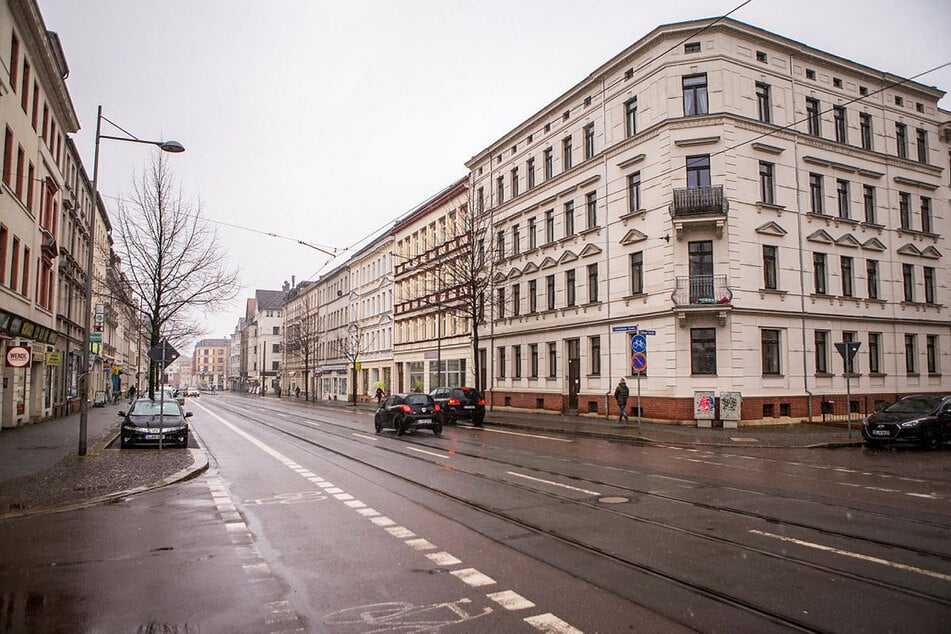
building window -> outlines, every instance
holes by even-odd
[[[916,349],[916,335],[912,334],[907,334],[904,336],[905,358],[905,364],[906,374],[917,374],[917,369],[916,358],[917,354]]]
[[[938,374],[938,335],[926,335],[926,346],[927,368],[928,373],[932,375]]]
[[[853,297],[853,258],[848,256],[841,256],[840,261],[841,289],[842,295],[846,297]]]
[[[628,190],[629,212],[633,213],[641,209],[641,194],[640,190],[641,182],[641,177],[640,172],[636,172],[628,176]]]
[[[601,372],[601,344],[599,336],[593,336],[589,338],[590,344],[590,374],[593,376],[600,376]]]
[[[643,294],[644,288],[643,251],[638,251],[630,255],[631,295]]]
[[[517,223],[512,226],[512,250],[513,256],[520,254],[520,233],[519,226]]]
[[[762,373],[765,375],[779,375],[781,372],[780,359],[780,331],[773,329],[762,329],[761,334],[762,362]]]
[[[812,136],[821,137],[820,103],[818,99],[807,97],[806,100],[807,127],[807,133]]]
[[[924,288],[925,302],[929,304],[936,304],[936,298],[935,271],[933,267],[923,267],[924,281]]]
[[[836,88],[840,88],[840,90],[843,86],[843,82],[841,78],[833,78],[833,86]]]
[[[598,302],[598,276],[599,278],[598,263],[588,265],[587,269],[588,279],[588,303],[594,303]]]
[[[505,255],[505,240],[504,231],[498,231],[497,236],[497,255],[496,260],[504,259]]]
[[[555,275],[548,275],[546,278],[546,288],[547,310],[554,310],[555,306]]]
[[[545,213],[545,236],[546,244],[554,243],[554,221],[553,210],[547,210]]]
[[[775,200],[774,193],[774,164],[768,162],[760,161],[759,166],[760,194],[760,199],[762,203],[769,204],[774,204]]]
[[[498,350],[498,376],[500,379],[506,377],[506,350],[504,346],[499,346],[497,350]]]
[[[881,333],[868,333],[868,348],[869,370],[871,374],[881,374]]]
[[[860,122],[860,132],[862,148],[866,150],[873,150],[873,140],[872,119],[871,114],[864,112],[859,114]]]
[[[572,166],[572,136],[567,136],[562,141],[562,152],[563,170],[569,170]]]
[[[842,179],[837,179],[836,185],[837,191],[838,217],[842,219],[850,219],[850,214],[849,187],[849,182]]]
[[[522,378],[522,349],[521,345],[514,345],[513,348],[513,374],[514,378]]]
[[[829,350],[828,346],[829,338],[829,332],[817,330],[814,332],[815,350],[815,370],[816,374],[828,374],[828,358]]]
[[[591,159],[595,153],[595,142],[594,123],[589,123],[583,127],[584,145],[584,159]]]
[[[538,378],[539,370],[539,355],[538,344],[529,344],[530,360],[530,378]]]
[[[683,77],[682,81],[683,89],[683,98],[684,116],[704,115],[708,113],[707,84],[707,78],[706,74],[697,74]]]
[[[907,159],[908,155],[907,138],[907,127],[905,124],[896,122],[895,126],[896,132],[897,154],[899,158]]]
[[[684,44],[684,53],[688,54],[692,53],[696,53],[701,51],[701,42],[689,42]]]
[[[573,201],[564,202],[564,225],[565,237],[573,236],[575,232],[574,223],[574,205]]]
[[[895,95],[894,100],[895,104],[899,106],[903,106],[903,97],[901,96]]]
[[[512,312],[513,316],[518,316],[520,313],[521,296],[520,289],[521,288],[519,284],[514,284],[512,287]]]
[[[824,210],[823,201],[823,176],[815,173],[810,173],[809,179],[810,185],[810,197],[811,213],[818,214],[822,214]]]
[[[537,280],[532,279],[528,283],[528,290],[529,312],[533,313],[537,312]]]
[[[586,196],[586,209],[587,229],[592,229],[598,227],[597,216],[597,196],[596,192],[589,192]]]
[[[763,63],[767,62],[767,53],[763,51],[756,51],[755,55],[758,62],[762,62]]]
[[[543,150],[543,163],[544,179],[549,181],[553,176],[553,151],[550,147]]]
[[[557,344],[551,341],[548,345],[548,375],[551,379],[557,377],[558,368],[557,361]]]
[[[479,213],[484,212],[485,208],[485,196],[483,187],[479,187],[477,190],[477,204],[476,206]]]
[[[823,253],[814,253],[813,259],[814,273],[814,293],[822,295],[826,294],[827,290],[826,255]]]
[[[773,245],[763,245],[762,250],[764,281],[764,288],[770,290],[776,290],[778,287],[778,282],[777,247]]]
[[[2,178],[4,183],[9,186],[12,186],[13,172],[13,161],[14,153],[13,149],[14,143],[14,139],[13,132],[8,128],[6,128],[5,135],[3,163],[3,169]]]
[[[528,221],[528,247],[530,251],[537,248],[537,230],[535,217],[531,217]]]
[[[864,208],[865,222],[871,224],[876,224],[876,213],[875,190],[875,186],[865,185],[863,187],[863,204]]]
[[[815,80],[816,78],[816,73],[814,69],[806,69],[805,74],[806,74],[806,78],[810,80]]]
[[[903,229],[911,229],[910,193],[904,192],[899,192],[900,227]]]
[[[7,254],[8,232],[8,228],[0,224],[0,285],[5,284],[6,282],[6,270]]]
[[[903,292],[904,302],[914,302],[914,266],[911,264],[902,264]]]
[[[758,108],[758,117],[760,121],[768,123],[771,121],[770,92],[770,87],[767,83],[760,82],[755,83]]]
[[[878,262],[874,260],[867,260],[866,263],[867,287],[867,292],[869,299],[878,299],[879,296],[878,291],[879,280],[878,267]]]
[[[504,177],[500,175],[497,179],[497,186],[496,190],[497,204],[502,204],[504,201]]]
[[[519,185],[518,168],[516,167],[511,170],[510,185],[511,193],[513,198],[519,194]]]
[[[535,159],[536,158],[532,157],[527,160],[526,167],[526,171],[527,187],[529,190],[534,188],[536,184],[535,177]]]
[[[505,314],[505,287],[501,287],[496,289],[497,293],[497,315],[498,319],[504,319],[506,315]]]
[[[686,167],[687,187],[691,189],[700,188],[707,188],[711,187],[710,161],[709,155],[686,156]]]
[[[931,233],[933,228],[932,226],[932,222],[931,199],[927,197],[921,197],[921,204],[920,208],[921,216],[921,230],[925,233]]]
[[[637,97],[634,97],[625,102],[625,125],[626,135],[628,138],[635,135],[637,131]]]
[[[715,375],[717,371],[716,362],[716,330],[713,328],[692,328],[690,332],[691,336],[691,373],[697,375]]]
[[[927,131],[919,127],[916,131],[917,157],[918,161],[927,164],[928,162],[928,154]]]
[[[846,107],[837,105],[833,107],[833,112],[835,135],[835,142],[843,144],[847,144],[847,122]]]
[[[565,272],[566,294],[566,306],[574,306],[576,303],[576,276],[574,268]]]

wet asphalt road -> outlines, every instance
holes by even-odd
[[[951,452],[692,449],[449,427],[443,437],[374,435],[369,416],[359,411],[316,415],[285,404],[252,405],[241,399],[221,397],[194,407],[193,429],[210,456],[211,468],[198,479],[103,506],[0,523],[0,589],[4,603],[2,631],[125,631],[163,627],[168,631],[360,631],[438,628],[448,631],[535,631],[568,626],[580,631],[781,630],[793,621],[815,630],[898,629],[940,632],[950,615],[951,557],[945,543],[951,521]],[[725,603],[718,593],[757,605],[760,615]]]

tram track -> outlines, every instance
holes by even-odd
[[[518,527],[627,568],[677,586],[687,591],[789,628],[805,631],[824,631],[814,624],[757,604],[743,597],[676,575],[645,562],[635,560],[505,512],[432,486],[372,461],[363,459],[332,445],[341,441],[353,442],[398,455],[402,458],[440,464],[437,458],[404,451],[408,444],[445,452],[444,446],[405,436],[400,444],[393,446],[355,438],[353,427],[338,420],[314,416],[312,412],[289,414],[276,408],[264,408],[264,414],[218,402],[221,409],[305,444],[310,448],[301,448],[315,456],[317,450],[377,471]],[[804,567],[824,574],[833,575],[946,607],[951,606],[951,600],[942,594],[926,592],[786,554],[774,552],[743,542],[687,528],[585,500],[453,465],[453,471],[498,486],[510,487],[563,504],[572,504],[589,510],[691,537],[715,545],[736,549],[791,565]],[[631,488],[604,480],[587,478],[554,470],[544,470],[461,450],[455,441],[454,454],[494,462],[502,466],[531,470],[537,474],[566,479],[592,487],[608,487],[640,497],[648,496],[668,502],[688,505],[708,511],[739,516],[766,522],[780,530],[785,527],[809,530],[840,538],[856,539],[877,547],[902,549],[908,553],[948,560],[947,554],[911,549],[903,545],[795,522],[769,515],[734,509],[658,493]],[[309,433],[317,430],[332,437],[322,440]],[[280,425],[273,422],[274,414],[281,414]],[[297,429],[288,429],[286,425],[294,425]],[[931,526],[946,529],[943,524]],[[442,514],[438,509],[429,509]]]

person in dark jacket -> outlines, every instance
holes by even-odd
[[[620,412],[619,417],[619,422],[628,420],[628,415],[626,411],[626,406],[629,395],[629,389],[626,384],[625,380],[622,376],[614,392],[614,396],[618,404]]]

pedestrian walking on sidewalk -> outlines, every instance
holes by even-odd
[[[614,396],[618,404],[620,412],[619,417],[619,422],[625,421],[628,419],[628,415],[626,411],[626,406],[629,395],[629,389],[626,384],[625,380],[622,376],[614,392]]]

